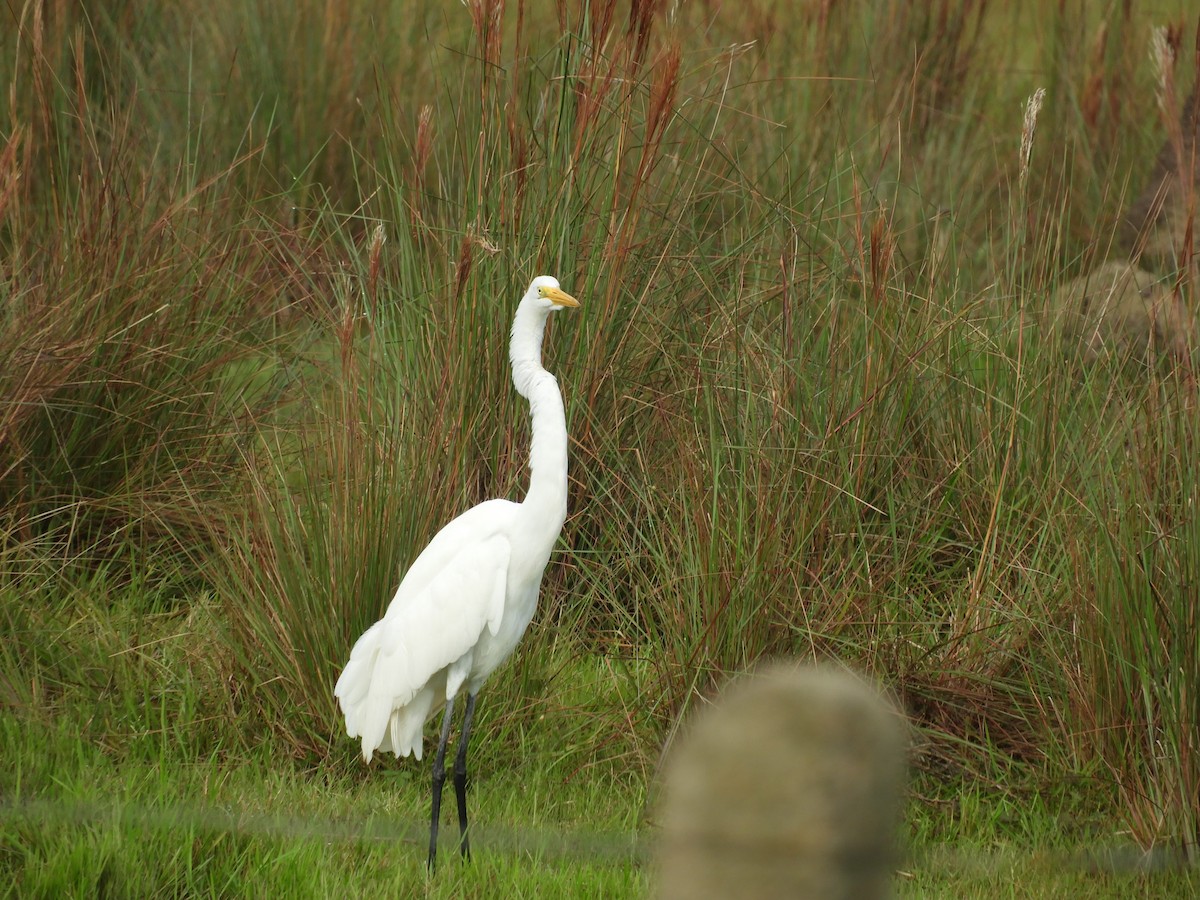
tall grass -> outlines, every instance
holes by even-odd
[[[1081,652],[1074,700],[1088,729],[1079,738],[1085,758],[1095,758],[1107,769],[1121,797],[1131,831],[1143,845],[1164,844],[1195,860],[1200,832],[1200,782],[1196,766],[1196,724],[1200,717],[1195,691],[1198,660],[1195,583],[1197,556],[1195,473],[1190,461],[1195,441],[1195,412],[1191,386],[1169,381],[1151,391],[1138,391],[1116,429],[1124,454],[1102,460],[1083,500],[1099,534],[1094,545],[1077,547],[1074,576],[1079,586],[1077,616]]]
[[[245,410],[262,399],[248,366],[273,337],[260,298],[245,297],[244,288],[262,262],[261,248],[223,217],[229,202],[222,194],[237,162],[203,177],[186,157],[160,167],[144,167],[131,146],[140,111],[135,100],[129,109],[98,108],[88,94],[82,63],[77,63],[79,82],[63,86],[54,129],[23,124],[16,109],[0,166],[4,186],[1,235],[6,261],[0,283],[0,483],[5,533],[19,541],[37,540],[42,553],[49,538],[59,562],[98,552],[111,557],[130,544],[156,549],[198,527],[191,509],[235,475],[231,453]],[[44,72],[44,82],[66,73]]]
[[[463,6],[209,4],[202,8],[24,5],[0,48],[13,89],[0,154],[0,239],[5,249],[0,439],[8,560],[45,554],[94,563],[134,546],[218,594],[235,704],[252,710],[298,758],[348,755],[330,688],[355,636],[381,613],[402,571],[442,522],[475,502],[523,492],[528,414],[509,386],[505,340],[516,297],[534,273],[555,273],[585,306],[553,322],[544,355],[564,388],[572,439],[571,515],[546,579],[542,609],[516,663],[494,679],[482,715],[493,765],[519,755],[524,727],[549,715],[564,723],[563,762],[573,770],[603,762],[646,775],[687,705],[765,655],[836,655],[890,681],[929,737],[919,758],[938,772],[993,773],[1014,761],[1048,777],[1104,770],[1140,840],[1195,840],[1195,774],[1189,766],[1196,634],[1185,599],[1193,551],[1187,448],[1196,419],[1187,378],[1101,365],[1083,372],[1038,325],[1049,290],[1105,253],[1124,195],[1148,169],[1155,117],[1145,54],[1153,21],[1121,10],[959,3],[745,4],[739,14],[697,6],[470,2]],[[1021,152],[1023,105],[1038,86],[1049,88],[1031,145]],[[12,619],[34,630],[43,617],[27,606]]]

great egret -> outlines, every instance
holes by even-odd
[[[552,310],[580,306],[551,276],[535,277],[518,306],[511,332],[510,357],[514,387],[529,401],[532,423],[529,490],[521,503],[496,498],[477,505],[443,527],[410,567],[383,617],[359,638],[333,691],[346,718],[348,735],[361,738],[362,756],[369,764],[376,750],[422,759],[423,724],[445,706],[432,775],[432,804],[428,866],[435,866],[445,755],[455,698],[465,683],[468,697],[454,769],[462,856],[469,856],[466,801],[466,755],[477,694],[487,677],[513,652],[535,612],[542,576],[567,514],[567,435],[564,408],[555,377],[541,366],[541,348],[546,321]]]

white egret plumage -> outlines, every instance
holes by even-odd
[[[550,276],[535,277],[518,306],[511,331],[510,358],[514,388],[529,401],[532,424],[529,490],[521,503],[496,498],[473,507],[444,526],[406,572],[382,619],[370,627],[357,641],[333,691],[344,713],[348,735],[361,738],[362,757],[369,762],[376,751],[421,757],[424,724],[443,707],[444,713],[433,768],[433,790],[428,864],[434,867],[446,749],[455,699],[465,685],[467,702],[453,773],[458,810],[461,854],[469,855],[466,800],[466,756],[477,693],[490,674],[514,651],[535,612],[543,573],[567,515],[567,435],[564,407],[556,378],[541,365],[541,350],[546,320],[553,310],[580,305]]]

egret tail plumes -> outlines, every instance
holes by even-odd
[[[547,317],[556,309],[579,306],[550,276],[536,277],[518,306],[511,335],[510,356],[514,386],[530,403],[532,427],[529,489],[522,503],[493,499],[468,510],[442,528],[408,570],[383,617],[359,638],[334,690],[346,720],[347,734],[361,739],[362,757],[369,762],[376,751],[422,757],[423,724],[440,709],[446,709],[433,771],[434,792],[429,863],[434,864],[445,749],[455,697],[465,683],[469,700],[455,769],[462,851],[466,855],[465,755],[475,696],[488,676],[513,652],[535,612],[543,572],[566,517],[567,479],[567,437],[564,407],[555,377],[541,366],[541,348]]]

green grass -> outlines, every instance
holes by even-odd
[[[0,621],[0,696],[6,755],[3,870],[22,893],[95,890],[99,880],[130,893],[321,893],[340,884],[494,895],[499,884],[535,895],[645,893],[649,881],[614,849],[652,837],[656,767],[688,711],[766,656],[836,657],[889,685],[919,729],[911,825],[917,892],[1030,891],[1183,890],[1188,875],[1095,874],[1058,862],[1112,841],[1195,852],[1197,835],[1195,571],[1200,549],[1192,465],[1200,415],[1192,366],[1084,363],[1044,327],[1055,287],[1102,258],[1163,134],[1147,52],[1153,27],[1169,21],[1180,47],[1170,102],[1193,80],[1187,0],[1154,6],[876,2],[650,6],[529,4],[471,3],[260,4],[22,4],[0,13],[6,113],[0,122]],[[489,496],[519,496],[526,476],[527,412],[509,386],[505,340],[517,294],[536,272],[553,272],[585,305],[550,328],[544,356],[563,388],[571,434],[571,511],[530,636],[481,698],[476,766],[481,842],[499,851],[427,883],[418,863],[425,769],[411,765],[361,771],[330,692],[353,639],[380,614],[400,572],[446,519]],[[1027,168],[1019,161],[1025,103],[1038,87],[1048,88]],[[295,834],[294,806],[337,828],[337,841]],[[360,839],[353,822],[418,842]],[[154,847],[154,862],[138,863],[139,833]]]
[[[328,767],[298,764],[245,708],[210,706],[220,699],[221,686],[210,679],[219,646],[201,618],[212,602],[197,599],[186,609],[146,616],[142,587],[116,589],[101,578],[76,590],[43,620],[12,633],[23,642],[48,644],[27,678],[39,693],[41,715],[2,717],[0,743],[7,763],[0,779],[0,852],[13,896],[298,895],[492,896],[501,888],[529,896],[636,896],[644,883],[636,849],[647,784],[616,765],[579,765],[592,751],[571,743],[570,729],[552,721],[519,736],[513,746],[497,754],[488,739],[507,740],[494,726],[496,713],[481,702],[479,744],[472,753],[476,859],[465,867],[456,856],[456,825],[445,823],[442,870],[430,880],[424,864],[428,833],[429,759],[363,767],[352,741],[342,740]]]
[[[1169,852],[1145,856],[1129,841],[1129,836],[1090,800],[1086,784],[1058,785],[1008,798],[998,798],[993,792],[968,790],[941,797],[927,796],[909,805],[908,814],[909,851],[898,872],[894,883],[898,897],[1112,897],[1190,897],[1197,891],[1200,875],[1182,866],[1180,857]]]
[[[508,770],[481,775],[474,783],[475,857],[461,863],[455,848],[456,827],[447,826],[439,871],[433,878],[425,870],[428,788],[426,767],[333,774],[303,771],[264,748],[239,759],[182,757],[176,748],[155,759],[116,760],[96,748],[81,748],[75,736],[49,727],[15,735],[7,728],[3,744],[12,764],[5,780],[6,804],[0,826],[0,844],[13,896],[262,896],[491,896],[514,889],[518,896],[638,896],[644,879],[632,853],[639,788],[608,783],[564,783],[558,773],[543,771],[541,753],[526,759],[519,780]]]
[[[54,697],[41,702],[42,714],[0,718],[0,750],[6,763],[0,776],[0,852],[10,896],[272,895],[325,897],[339,895],[472,896],[644,897],[652,891],[655,808],[649,779],[602,751],[603,740],[575,733],[585,713],[572,704],[601,701],[586,686],[609,668],[600,658],[560,662],[578,696],[538,683],[528,703],[550,692],[562,705],[519,729],[505,729],[492,692],[483,693],[472,765],[473,860],[465,864],[456,856],[453,815],[444,820],[441,863],[435,877],[425,871],[430,760],[360,764],[355,744],[343,737],[319,766],[297,762],[275,736],[264,733],[252,707],[213,710],[222,686],[213,682],[211,630],[196,612],[212,605],[199,597],[189,609],[144,616],[145,587],[119,588],[100,578],[71,592],[42,629],[17,636],[48,645],[30,680]],[[914,781],[901,838],[906,847],[895,882],[899,896],[1190,896],[1198,875],[1172,867],[1142,872],[1137,850],[1087,783],[1036,784],[1018,768],[987,773],[996,787],[969,787],[924,775]],[[105,629],[96,620],[101,607],[109,612]]]

